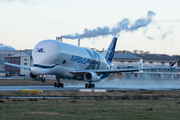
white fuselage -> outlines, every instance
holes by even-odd
[[[46,40],[39,42],[34,48],[32,53],[33,61],[34,59],[34,64],[31,69],[31,72],[35,75],[55,75],[61,78],[73,78],[74,76],[70,73],[67,71],[74,70],[84,70],[103,69],[107,69],[108,66],[106,61],[104,57],[99,53],[93,50],[77,46],[53,40]]]

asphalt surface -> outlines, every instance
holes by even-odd
[[[102,87],[90,88],[86,88],[82,86],[64,86],[64,88],[59,88],[52,86],[0,86],[0,91],[12,91],[27,90],[40,90],[47,91],[45,90],[50,91],[56,90],[63,91],[79,91],[81,89],[93,89],[91,90],[97,89],[101,89],[112,90],[119,89],[117,88],[106,88]]]
[[[0,86],[0,91],[11,91],[28,90],[35,90],[52,91],[56,90],[63,91],[78,91],[81,89],[90,89],[95,90],[93,89],[111,90],[139,90],[143,89],[150,90],[180,90],[180,80],[113,80],[111,81],[104,81],[93,83],[95,84],[95,88],[85,88],[85,82],[83,83],[78,83],[77,81],[77,84],[64,83],[64,88],[57,88],[51,85],[46,85],[48,86],[42,85],[32,85],[26,86],[28,85],[21,86],[23,85],[15,86]]]
[[[51,91],[78,91],[81,89],[90,89],[95,90],[93,89],[102,90],[143,90],[141,89],[150,90],[180,90],[180,89],[179,85],[174,87],[170,86],[172,87],[165,86],[157,87],[158,86],[145,87],[141,86],[143,87],[125,87],[127,86],[121,87],[123,86],[119,87],[100,87],[90,88],[86,88],[83,86],[64,86],[64,88],[56,88],[53,86],[0,86],[0,91],[12,91],[27,90],[36,90]]]

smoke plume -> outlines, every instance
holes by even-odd
[[[135,21],[134,23],[130,23],[130,20],[127,18],[122,19],[122,20],[114,25],[115,26],[111,28],[106,26],[104,27],[99,27],[92,29],[94,30],[85,28],[83,33],[81,34],[78,33],[65,35],[60,36],[63,38],[70,39],[87,38],[102,36],[111,35],[115,36],[119,35],[121,31],[133,32],[134,31],[138,29],[143,27],[147,27],[152,21],[153,16],[155,16],[155,13],[152,11],[148,11],[147,16],[145,18],[141,18]]]

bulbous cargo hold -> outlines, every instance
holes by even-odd
[[[32,55],[34,60],[34,64],[37,66],[45,66],[43,65],[49,66],[58,65],[63,66],[76,70],[84,70],[103,69],[107,69],[107,63],[105,59],[102,55],[97,52],[93,50],[77,46],[61,42],[53,40],[45,40],[40,42],[34,47]],[[56,72],[55,76],[57,74]]]

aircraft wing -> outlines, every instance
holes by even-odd
[[[15,64],[9,63],[8,63],[6,59],[5,60],[4,64],[7,65],[15,67],[23,68],[31,70],[31,67],[23,66]]]
[[[134,72],[142,70],[147,70],[156,69],[160,68],[158,69],[163,68],[171,68],[167,66],[159,66],[157,67],[152,67],[140,68],[136,68],[122,69],[108,69],[94,70],[78,70],[68,71],[71,73],[77,75],[83,74],[87,72],[93,72],[99,74],[107,74],[114,73],[129,72]]]

